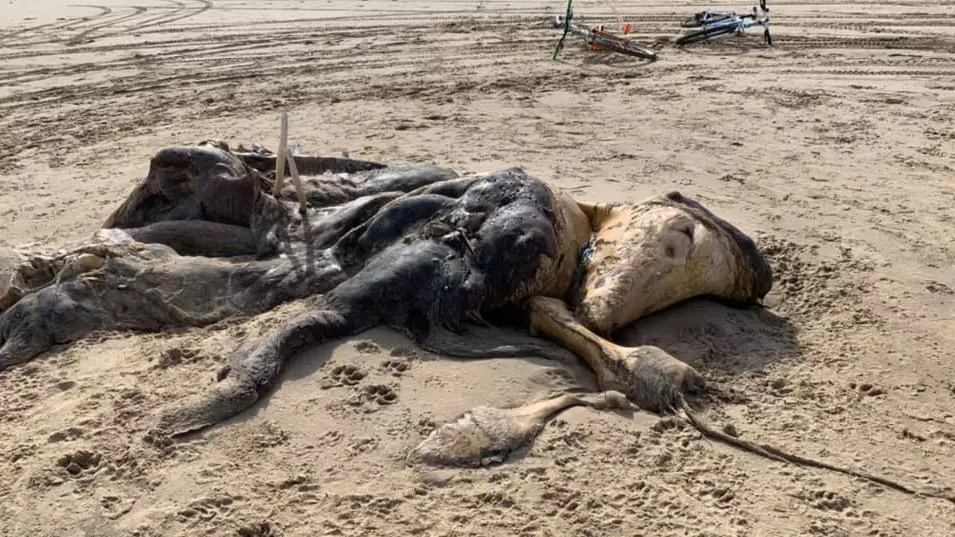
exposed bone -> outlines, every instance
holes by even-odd
[[[531,331],[536,334],[543,335],[558,342],[586,361],[594,372],[600,389],[620,391],[641,408],[655,412],[664,411],[678,404],[682,390],[697,391],[704,387],[703,378],[693,368],[655,346],[624,347],[598,336],[579,322],[562,300],[544,297],[534,297],[529,301],[531,313]]]
[[[409,452],[406,460],[412,464],[476,467],[503,462],[509,454],[528,445],[540,432],[549,417],[572,406],[587,406],[598,410],[621,409],[632,409],[632,405],[621,392],[609,391],[596,394],[565,394],[514,408],[505,409],[483,406],[472,409],[436,429],[423,441]]]
[[[276,164],[275,180],[273,186],[272,196],[278,198],[282,189],[283,185],[285,170],[285,164],[287,159],[288,123],[288,119],[287,112],[283,111],[281,115],[280,126],[280,131],[279,146],[276,155]]]
[[[296,190],[300,205],[299,206],[299,212],[304,215],[307,211],[307,201],[302,181],[293,155],[291,151],[286,150],[288,164],[290,171]]]

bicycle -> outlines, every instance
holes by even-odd
[[[558,55],[562,49],[568,33],[572,33],[584,39],[590,50],[606,50],[650,60],[654,60],[658,57],[654,50],[618,36],[603,29],[603,24],[589,28],[573,22],[574,14],[572,8],[572,0],[568,0],[565,15],[556,15],[553,20],[554,28],[562,28],[564,32],[555,48],[552,59],[556,60]]]
[[[765,0],[760,0],[759,8],[763,15],[759,17],[755,5],[751,14],[740,15],[734,12],[723,12],[701,11],[684,19],[680,26],[686,28],[703,28],[699,31],[690,32],[676,39],[676,45],[683,45],[707,40],[728,35],[732,33],[741,35],[747,28],[758,25],[764,28],[763,37],[764,43],[768,46],[772,46],[772,38],[769,27],[770,23],[769,9]]]

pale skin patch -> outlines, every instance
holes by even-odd
[[[529,301],[531,333],[551,339],[568,349],[585,361],[594,372],[600,390],[610,390],[622,392],[641,408],[653,411],[666,411],[678,404],[680,394],[684,391],[701,391],[705,384],[701,375],[693,368],[655,346],[624,347],[599,336],[580,323],[562,300],[544,297],[535,297]]]
[[[433,431],[428,437],[409,452],[407,459],[409,463],[442,466],[480,467],[503,462],[510,453],[526,446],[538,435],[549,417],[572,406],[585,406],[600,410],[619,409],[629,409],[633,406],[622,393],[611,391],[594,394],[566,394],[513,408],[505,409],[483,406],[466,412],[457,418]]]
[[[639,205],[592,205],[584,209],[594,218],[593,253],[587,264],[582,296],[576,312],[577,318],[590,329],[603,334],[681,301],[699,295],[727,295],[732,294],[738,272],[749,268],[739,266],[732,247],[721,233],[703,224],[696,216],[672,204],[650,202]]]

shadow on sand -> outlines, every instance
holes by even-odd
[[[796,327],[767,309],[758,307],[743,309],[730,307],[705,298],[697,298],[681,303],[637,321],[613,334],[613,341],[624,346],[655,345],[690,365],[708,377],[724,378],[759,371],[772,364],[796,359],[801,353]],[[351,337],[327,342],[305,350],[288,363],[276,387],[267,391],[253,407],[222,423],[236,423],[253,419],[269,406],[271,399],[283,384],[322,374],[321,370],[342,345],[354,346],[358,343],[373,343],[383,350],[392,349],[404,355],[415,354],[425,361],[434,359],[472,361],[468,359],[434,356],[418,347],[400,332],[382,326]],[[582,361],[560,362],[534,357],[513,356],[517,359],[529,361],[545,368],[564,371],[571,383],[588,391],[597,389],[592,373]],[[505,327],[469,330],[467,337],[489,338],[500,344],[505,344],[514,337],[527,338],[526,332]],[[543,339],[544,346],[551,343]],[[350,348],[343,352],[356,352]]]
[[[697,298],[673,306],[665,310],[643,318],[615,333],[613,339],[619,344],[627,346],[656,345],[705,374],[732,376],[760,370],[773,363],[785,361],[798,357],[802,351],[797,335],[799,330],[787,320],[762,307],[742,309],[727,306],[705,298]]]
[[[751,53],[762,52],[766,52],[768,48],[764,45],[761,34],[757,37],[749,35],[737,36],[733,35],[685,45],[673,45],[675,50],[693,55],[702,56],[737,56]]]

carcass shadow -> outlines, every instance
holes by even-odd
[[[659,347],[705,374],[720,376],[731,376],[761,370],[774,363],[789,361],[800,357],[802,350],[798,337],[798,329],[786,319],[763,307],[739,308],[727,306],[707,298],[694,298],[643,318],[623,328],[613,335],[614,342],[627,346],[652,345]]]
[[[349,379],[347,373],[336,372],[334,368],[344,365],[370,373],[384,360],[409,360],[422,363],[432,362],[467,363],[520,361],[526,366],[548,372],[563,386],[576,386],[591,392],[596,389],[595,378],[587,366],[574,355],[548,340],[534,338],[524,329],[508,326],[482,327],[470,324],[460,336],[464,342],[472,342],[478,345],[507,345],[520,338],[519,343],[536,342],[545,347],[556,349],[560,359],[547,358],[515,352],[511,357],[463,358],[425,350],[403,333],[385,325],[380,325],[350,336],[329,340],[301,350],[286,363],[275,385],[263,393],[259,400],[239,417],[229,419],[237,422],[254,417],[273,403],[274,396],[293,398],[297,396],[312,398],[319,396],[326,387],[349,387],[353,384],[341,385],[341,381],[367,384],[365,377]]]
[[[616,343],[627,346],[655,345],[695,368],[707,377],[718,381],[750,372],[757,372],[770,365],[798,359],[802,352],[797,328],[787,320],[762,307],[742,308],[730,307],[706,298],[694,298],[643,318],[617,331],[612,338]],[[400,356],[415,355],[417,360],[480,361],[433,354],[423,350],[399,331],[382,326],[357,335],[326,342],[305,350],[290,360],[276,385],[266,392],[252,407],[221,424],[239,423],[255,419],[273,403],[273,397],[279,393],[290,399],[313,399],[322,397],[320,383],[329,376],[326,364],[340,353],[346,355],[365,354],[364,346],[372,348],[372,354]],[[513,358],[560,374],[559,384],[567,387],[576,386],[585,391],[596,391],[597,387],[593,374],[582,361],[567,362],[529,356],[514,356]],[[521,330],[505,321],[502,326],[478,331],[479,337],[497,339],[503,344]],[[520,459],[520,453],[514,453],[509,459]],[[546,384],[559,379],[549,379]]]

